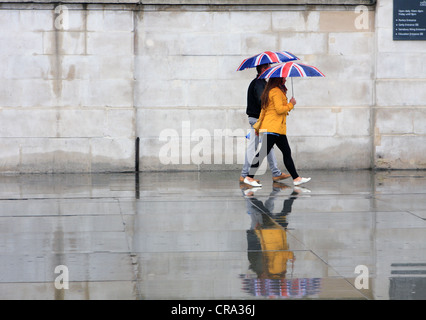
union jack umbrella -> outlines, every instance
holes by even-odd
[[[291,62],[287,62],[272,67],[264,71],[259,77],[259,79],[274,78],[280,78],[280,77],[284,78],[291,77],[292,91],[294,97],[293,81],[293,77],[326,77],[318,68],[304,64],[300,63]]]
[[[284,78],[291,77],[326,77],[320,70],[315,67],[300,63],[290,62],[285,63],[281,64],[272,67],[264,71],[259,77],[261,79],[280,77]]]
[[[276,51],[278,52],[270,51],[266,51],[252,57],[245,59],[238,68],[237,71],[240,71],[249,68],[253,68],[260,65],[286,62],[290,61],[299,60],[299,58],[289,52],[285,51]]]

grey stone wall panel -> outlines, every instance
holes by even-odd
[[[289,96],[294,93],[298,103],[288,118],[288,134],[298,169],[373,168],[424,168],[420,145],[424,145],[425,137],[424,71],[422,67],[426,49],[424,42],[392,42],[392,1],[351,1],[294,1],[230,1],[107,1],[99,0],[84,2],[67,1],[68,26],[64,29],[55,27],[59,14],[54,12],[57,4],[47,1],[12,1],[0,2],[0,68],[0,172],[77,172],[130,171],[134,169],[135,138],[140,136],[140,169],[145,170],[220,170],[241,168],[248,125],[245,110],[247,85],[255,76],[255,70],[235,71],[242,59],[265,50],[288,50],[300,57],[303,62],[317,66],[326,74],[326,78],[296,79],[288,82]],[[165,129],[179,134],[169,140],[180,148],[176,158],[167,166],[161,162],[160,153],[167,141],[159,139]],[[368,23],[361,29],[355,25],[355,5],[368,5]],[[211,148],[200,153],[200,133],[209,136]],[[231,154],[225,152],[225,141],[233,141]],[[208,160],[204,163],[192,163],[191,155]],[[183,122],[191,125],[189,133],[182,134]],[[182,150],[183,138],[190,138],[190,143]],[[222,148],[215,148],[215,143],[222,143]]]

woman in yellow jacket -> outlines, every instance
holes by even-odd
[[[260,151],[253,159],[249,173],[243,182],[250,185],[258,187],[262,185],[253,179],[259,165],[275,144],[280,149],[283,154],[283,161],[288,171],[292,176],[294,185],[299,185],[308,182],[312,178],[304,178],[299,176],[297,172],[291,154],[291,150],[286,135],[286,117],[296,104],[296,100],[292,97],[289,103],[286,96],[287,89],[285,86],[286,78],[270,78],[261,97],[262,105],[261,113],[258,121],[253,127],[263,133],[263,142]]]

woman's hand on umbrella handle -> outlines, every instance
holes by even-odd
[[[294,97],[293,96],[290,100],[290,103],[294,104],[292,105],[295,106],[296,105],[296,101]]]

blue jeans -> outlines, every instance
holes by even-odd
[[[259,142],[259,136],[255,135],[254,132],[253,125],[257,122],[258,118],[249,117],[248,119],[251,127],[250,135],[248,143],[245,158],[245,162],[241,174],[242,177],[246,177],[249,173],[249,172],[253,158],[255,157]],[[273,147],[267,156],[268,163],[272,173],[273,177],[281,176],[281,171],[278,169],[277,164],[276,156],[275,155]]]

